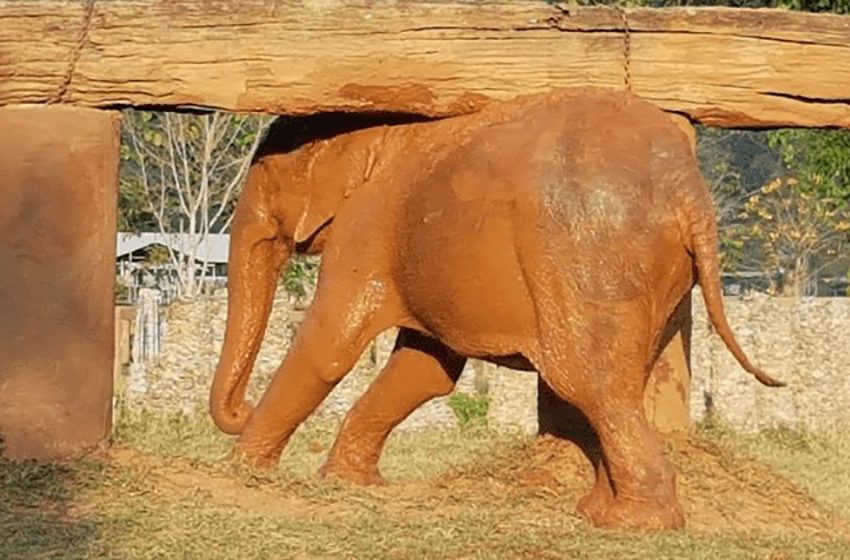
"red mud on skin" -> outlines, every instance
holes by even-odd
[[[353,129],[340,121],[337,131],[278,152],[262,145],[236,207],[231,237],[226,333],[210,399],[214,421],[224,431],[239,435],[234,454],[257,467],[275,467],[291,435],[343,378],[375,336],[393,326],[401,329],[392,359],[346,417],[322,474],[355,482],[380,482],[377,463],[389,431],[427,400],[450,393],[468,357],[537,370],[558,397],[580,408],[603,442],[605,462],[598,457],[594,489],[579,508],[598,527],[655,530],[681,528],[686,520],[674,483],[676,474],[643,410],[645,381],[670,331],[675,310],[698,282],[714,329],[743,368],[767,386],[778,384],[749,362],[726,322],[720,289],[717,228],[712,199],[682,125],[652,104],[626,93],[587,87],[491,103],[476,113],[442,120]],[[296,251],[324,254],[316,296],[279,371],[254,411],[244,403],[245,389],[266,325],[281,266]]]

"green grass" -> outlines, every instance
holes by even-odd
[[[434,476],[451,468],[474,460],[490,449],[518,444],[518,438],[499,437],[488,431],[482,423],[473,420],[462,430],[413,434],[393,434],[388,441],[386,451],[382,457],[381,467],[389,479],[419,478]],[[190,416],[179,414],[165,415],[133,412],[123,414],[114,431],[114,440],[116,444],[163,457],[179,457],[211,463],[224,459],[232,446],[234,439],[219,432],[207,415],[200,413]],[[338,421],[330,422],[311,418],[296,432],[286,449],[281,461],[281,468],[284,473],[298,477],[311,477],[321,465],[332,443],[339,425]]]
[[[461,427],[478,426],[486,425],[487,415],[489,407],[489,398],[485,395],[471,395],[466,393],[456,392],[451,395],[448,400],[448,404],[455,414]]]
[[[76,463],[39,465],[0,460],[0,558],[106,558],[129,559],[166,558],[430,558],[771,559],[850,558],[850,542],[828,536],[726,531],[700,533],[692,530],[658,535],[615,533],[592,529],[572,513],[574,502],[543,488],[512,489],[487,474],[489,462],[511,456],[525,444],[521,439],[496,436],[480,426],[441,434],[401,434],[390,439],[381,469],[394,484],[385,488],[352,488],[318,480],[312,475],[327,453],[336,427],[317,422],[310,423],[295,435],[277,473],[262,475],[220,465],[233,440],[216,432],[204,415],[192,417],[123,414],[115,432],[115,446],[125,459],[90,458]],[[712,439],[763,460],[801,484],[814,497],[848,516],[847,466],[850,437],[776,432],[742,438],[711,427],[703,429]],[[476,475],[440,482],[444,476],[472,468]]]

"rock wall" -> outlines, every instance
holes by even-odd
[[[205,413],[209,390],[223,340],[227,306],[225,294],[222,290],[213,297],[187,302],[176,302],[164,309],[164,331],[159,357],[141,367],[144,383],[129,384],[124,397],[125,406],[165,412]],[[299,313],[294,311],[290,300],[283,295],[275,300],[267,331],[249,384],[248,395],[253,402],[257,402],[264,389],[280,364],[296,331]],[[331,422],[338,422],[368,386],[392,351],[396,334],[394,330],[382,334],[363,354],[354,370],[338,385],[316,413]],[[424,428],[451,428],[456,426],[456,417],[443,397],[427,403],[408,418],[399,429],[416,430]],[[475,393],[475,367],[469,363],[458,385],[457,391]]]
[[[710,412],[741,431],[751,431],[780,426],[818,430],[833,428],[837,425],[850,425],[850,298],[774,298],[761,294],[725,300],[726,314],[739,342],[752,361],[771,375],[789,383],[787,388],[773,389],[763,387],[740,367],[718,337],[711,332],[701,295],[696,287],[693,296],[693,327],[691,349],[692,380],[690,398],[691,419],[699,422]],[[535,376],[516,372],[508,372],[491,382],[490,425],[500,430],[517,430],[533,433],[538,428],[534,405],[537,389]]]
[[[750,431],[780,425],[821,430],[850,420],[850,298],[816,298],[800,300],[755,295],[747,298],[726,298],[727,315],[737,338],[753,362],[790,385],[786,389],[765,389],[739,367],[718,337],[711,333],[700,293],[694,293],[693,314],[691,416],[696,422],[712,412],[739,429]],[[127,394],[127,406],[175,411],[195,412],[206,407],[207,395],[221,345],[227,304],[223,296],[187,303],[176,303],[165,309],[165,334],[159,359],[145,368],[146,388],[142,394]],[[510,371],[471,360],[456,390],[473,395],[487,391],[491,400],[487,421],[495,430],[537,432],[537,382],[535,373]],[[317,412],[332,422],[337,422],[369,384],[392,350],[395,332],[382,334],[361,358],[354,372],[345,378]],[[286,352],[297,324],[289,301],[278,298],[248,391],[255,402]],[[446,398],[433,401],[409,417],[401,429],[450,428],[457,424]]]
[[[701,295],[695,294],[692,355],[691,415],[694,420],[699,420],[712,411],[735,427],[748,431],[777,426],[800,427],[817,430],[850,424],[850,298],[772,298],[761,294],[746,298],[726,298],[726,309],[729,320],[740,344],[752,361],[771,375],[788,383],[787,387],[779,389],[764,388],[740,367],[717,336],[711,334]]]

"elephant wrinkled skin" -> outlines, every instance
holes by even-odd
[[[257,465],[275,465],[291,434],[350,369],[375,335],[395,325],[402,330],[387,366],[347,416],[322,473],[363,483],[380,482],[376,463],[390,430],[426,400],[450,393],[468,357],[537,371],[558,396],[576,405],[597,432],[602,451],[594,487],[578,508],[596,526],[658,529],[683,527],[684,517],[676,496],[675,474],[642,410],[643,389],[661,345],[662,331],[675,308],[698,281],[714,328],[744,368],[767,386],[782,385],[751,365],[735,340],[724,315],[719,280],[715,213],[686,135],[661,110],[629,94],[582,88],[494,103],[476,114],[437,121],[365,128],[326,137],[255,159],[237,208],[232,230],[228,318],[224,345],[211,396],[211,412],[220,429],[239,435],[234,454]],[[317,292],[289,352],[255,410],[244,401],[245,386],[266,326],[277,275],[283,262],[295,251],[324,252]]]

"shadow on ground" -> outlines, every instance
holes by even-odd
[[[71,464],[48,463],[41,464],[30,461],[14,461],[0,457],[0,550],[0,558],[84,558],[91,544],[98,536],[98,527],[89,520],[74,519],[70,512],[76,495],[93,482],[89,476],[99,469],[98,463],[82,461]]]

